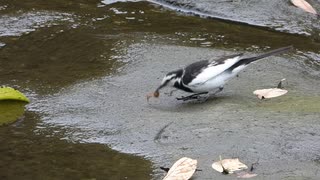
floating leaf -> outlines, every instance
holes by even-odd
[[[314,14],[317,14],[316,10],[307,2],[304,0],[291,0],[292,3],[296,6],[302,9],[307,12]]]
[[[271,88],[269,89],[264,89],[256,90],[252,93],[258,96],[256,97],[260,98],[259,99],[272,98],[276,97],[281,96],[287,93],[288,91],[283,89],[275,88]]]
[[[25,108],[25,103],[20,101],[0,101],[0,126],[13,123],[14,122],[24,115]]]
[[[30,102],[28,98],[23,94],[17,90],[14,89],[10,87],[0,87],[0,100],[13,100],[24,101],[29,103]]]
[[[234,159],[225,159],[215,162],[212,164],[212,168],[217,171],[223,173],[231,174],[236,171],[243,170],[248,168],[245,164],[241,163],[238,158]]]
[[[197,164],[197,160],[192,159],[190,158],[184,157],[175,162],[166,175],[163,180],[187,180],[191,178],[194,173],[196,169]]]
[[[242,179],[255,177],[258,175],[256,174],[243,171],[238,173],[237,174],[237,178],[244,178]]]

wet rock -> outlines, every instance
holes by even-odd
[[[316,15],[307,13],[302,10],[297,8],[290,3],[290,1],[266,0],[252,0],[248,1],[240,0],[221,0],[217,1],[213,0],[200,1],[190,0],[154,0],[157,2],[174,9],[204,16],[228,20],[244,23],[257,26],[266,27],[274,30],[297,34],[312,35],[319,40],[320,25],[319,20]],[[316,9],[320,10],[320,4],[314,0],[309,1],[314,7]]]
[[[71,139],[97,143],[110,144],[112,148],[128,153],[138,153],[152,160],[158,166],[171,166],[170,162],[184,156],[189,156],[199,160],[199,168],[204,170],[194,175],[201,179],[210,178],[223,180],[224,176],[218,173],[214,174],[210,166],[213,160],[218,160],[220,154],[226,157],[238,157],[246,163],[255,163],[259,158],[259,165],[254,172],[264,177],[274,179],[280,179],[285,177],[289,174],[294,176],[303,173],[305,177],[315,178],[314,173],[318,167],[314,161],[315,155],[320,151],[319,118],[319,106],[315,105],[313,109],[298,109],[300,105],[308,102],[295,100],[306,97],[305,93],[313,99],[319,99],[319,92],[318,77],[313,77],[308,74],[301,75],[303,71],[303,67],[296,66],[294,57],[288,58],[272,57],[253,64],[240,74],[239,78],[232,79],[220,94],[204,103],[188,102],[184,103],[178,102],[174,98],[185,94],[177,92],[170,96],[162,95],[157,99],[153,99],[148,103],[145,95],[158,86],[164,74],[169,71],[200,59],[211,57],[217,57],[235,53],[214,49],[184,47],[177,46],[141,44],[133,44],[128,49],[128,54],[136,54],[127,57],[130,62],[135,62],[133,66],[128,66],[121,75],[79,84],[48,98],[46,102],[38,108],[48,116],[44,123],[59,125],[65,127],[75,127],[82,132],[68,132]],[[286,77],[289,83],[285,87],[293,93],[266,102],[258,100],[251,92],[258,87],[273,86],[278,82],[279,77]],[[155,177],[163,177],[163,172],[155,173]],[[160,93],[171,91],[167,89]]]

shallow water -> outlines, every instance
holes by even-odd
[[[1,1],[0,8],[0,22],[9,26],[0,28],[0,41],[3,45],[0,49],[0,84],[14,87],[25,93],[32,101],[26,108],[25,116],[16,123],[1,128],[1,141],[2,153],[8,154],[8,158],[0,162],[0,175],[6,179],[19,178],[26,174],[31,178],[100,179],[147,179],[163,177],[163,172],[159,171],[158,166],[170,166],[178,157],[187,156],[199,159],[199,167],[205,171],[197,174],[198,179],[215,178],[228,178],[212,172],[209,167],[210,163],[220,155],[242,157],[248,164],[260,159],[258,173],[264,178],[317,177],[320,125],[317,121],[319,117],[319,54],[320,44],[311,36],[300,36],[267,30],[242,24],[202,18],[175,12],[155,4],[144,2],[126,2],[106,5],[99,1],[88,3],[84,1],[13,1]],[[154,89],[158,84],[164,73],[177,67],[181,67],[196,60],[238,52],[245,52],[249,55],[269,49],[294,44],[295,51],[285,56],[274,58],[255,64],[230,83],[221,95],[203,104],[175,102],[174,97],[163,96],[147,105],[144,95]],[[288,95],[274,100],[260,102],[251,93],[256,88],[273,87],[283,77],[287,78]],[[139,157],[118,153],[109,149],[106,145],[122,152],[139,155],[148,159],[144,161]],[[280,168],[275,170],[274,164]],[[43,167],[41,171],[33,171]],[[25,155],[26,149],[31,149]],[[34,164],[34,169],[28,167]]]

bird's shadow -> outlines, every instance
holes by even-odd
[[[163,111],[174,112],[186,112],[191,113],[189,112],[203,111],[204,109],[217,107],[218,105],[227,100],[232,98],[231,96],[221,95],[217,96],[214,96],[210,97],[204,101],[200,99],[200,101],[195,99],[186,101],[176,100],[176,97],[173,96],[160,98],[155,101],[151,102],[149,102],[149,107],[159,110]]]

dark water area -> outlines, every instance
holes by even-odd
[[[151,179],[151,164],[141,158],[130,155],[122,154],[115,151],[111,150],[106,146],[99,144],[88,144],[73,142],[73,143],[63,139],[64,137],[63,132],[52,128],[41,129],[37,128],[37,115],[31,112],[26,112],[23,117],[19,118],[18,122],[0,129],[0,151],[1,155],[0,164],[0,178],[13,180],[18,179]]]
[[[16,88],[24,93],[31,99],[31,103],[25,106],[25,114],[14,123],[0,128],[0,179],[160,179],[164,173],[157,168],[161,165],[170,166],[181,154],[199,157],[201,162],[207,162],[211,156],[208,144],[213,143],[206,136],[216,140],[216,132],[230,142],[218,149],[214,149],[216,153],[234,146],[245,137],[250,137],[250,130],[257,134],[257,144],[268,134],[266,144],[271,143],[268,147],[263,146],[257,150],[267,149],[275,152],[277,157],[270,158],[280,165],[285,173],[274,173],[271,162],[267,161],[268,152],[261,155],[261,164],[265,163],[268,171],[264,174],[266,178],[293,177],[300,173],[313,178],[319,176],[312,171],[317,168],[317,142],[301,152],[294,148],[317,141],[320,136],[317,132],[319,125],[316,120],[319,116],[319,97],[317,79],[320,75],[320,43],[315,36],[298,35],[263,27],[205,17],[174,11],[158,4],[142,1],[107,4],[100,1],[68,0],[1,0],[0,5],[0,84]],[[170,100],[165,104],[146,105],[144,95],[158,83],[167,69],[189,63],[194,59],[234,52],[256,53],[293,44],[295,51],[285,56],[292,61],[281,60],[256,68],[252,75],[268,77],[269,87],[283,75],[293,79],[287,87],[292,88],[293,97],[289,96],[284,102],[257,104],[251,96],[233,96],[232,91],[226,91],[226,96],[217,100],[220,107],[211,102],[202,106],[175,103]],[[238,124],[232,124],[232,118],[246,119],[241,123],[251,128],[233,140],[233,135],[222,130],[230,123],[232,131],[238,131]],[[294,161],[281,164],[276,159],[297,157],[300,162],[310,168],[304,171],[288,165]],[[153,140],[159,128],[179,121],[170,126],[168,135],[160,143]],[[0,106],[14,109],[11,114],[15,119],[17,114],[21,115],[21,105],[4,102]],[[243,75],[252,81],[239,82],[253,89],[261,81]],[[266,129],[276,126],[274,132],[257,129],[252,125],[258,123],[257,127],[265,122]],[[287,123],[274,124],[268,120],[269,115]],[[222,111],[237,112],[236,115],[220,114],[216,109]],[[222,118],[217,122],[204,115],[206,114]],[[247,90],[236,86],[237,92],[252,93]],[[201,174],[197,179],[211,177],[211,173]],[[176,135],[185,128],[192,133]],[[248,155],[250,161],[256,160],[254,155]],[[259,112],[268,109],[260,115],[255,115],[254,111]],[[249,146],[251,142],[245,138],[245,144]],[[301,139],[291,139],[298,134]],[[299,125],[306,129],[294,129]],[[273,141],[279,141],[280,149]],[[195,147],[203,147],[199,150],[191,150]],[[305,126],[299,119],[309,123]],[[257,118],[252,124],[252,116]],[[215,175],[216,178],[228,178]],[[294,127],[287,127],[288,123]],[[273,74],[267,74],[267,70]]]
[[[106,26],[98,31],[93,31],[92,23],[95,18],[107,16],[104,10],[97,8],[98,1],[88,4],[85,0],[83,5],[80,1],[52,1],[48,2],[38,1],[1,1],[0,20],[0,40],[3,45],[0,49],[0,62],[1,84],[17,88],[27,94],[32,100],[31,104],[39,102],[42,96],[49,95],[76,82],[106,75],[116,71],[119,66],[125,64],[110,57],[118,50],[114,48],[122,44],[118,39],[122,37]],[[124,154],[111,150],[108,146],[94,143],[87,144],[66,139],[64,133],[61,129],[52,127],[39,127],[39,122],[42,114],[35,113],[27,107],[23,117],[24,104],[13,102],[1,102],[1,118],[19,119],[16,123],[0,127],[0,151],[1,155],[0,162],[0,179],[139,179],[151,179],[152,163],[137,156]],[[106,36],[103,29],[110,29]],[[125,39],[129,41],[130,37]]]

